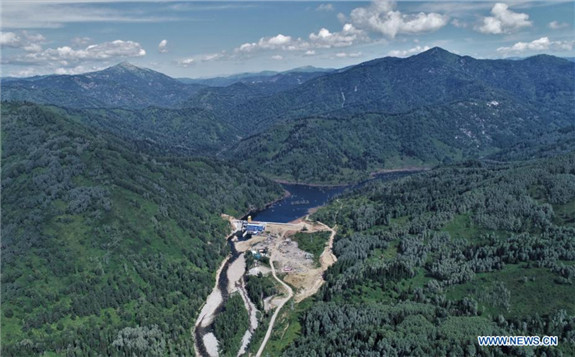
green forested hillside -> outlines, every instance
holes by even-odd
[[[343,118],[309,118],[289,121],[277,124],[264,132],[244,139],[226,153],[230,157],[257,168],[271,177],[292,181],[311,183],[340,183],[366,179],[370,173],[379,169],[413,166],[429,166],[457,161],[466,158],[478,157],[510,146],[535,134],[551,130],[553,126],[547,122],[538,110],[526,104],[520,105],[511,100],[496,102],[477,100],[453,102],[444,106],[426,107],[406,113],[393,115],[373,113],[365,113]],[[563,125],[568,124],[567,120],[557,123]]]
[[[347,117],[358,113],[375,112],[390,114],[403,113],[427,106],[442,106],[457,101],[480,100],[486,102],[512,100],[518,105],[527,104],[545,114],[544,118],[548,123],[573,118],[573,96],[575,85],[572,79],[575,75],[575,63],[552,56],[541,55],[518,61],[508,60],[484,60],[453,54],[438,47],[407,58],[386,57],[366,62],[312,79],[297,87],[276,94],[244,101],[230,109],[228,100],[210,103],[215,110],[220,107],[227,108],[226,115],[222,117],[246,133],[258,133],[278,122],[291,119],[321,115],[340,116]]]
[[[575,354],[575,302],[573,298],[575,265],[575,153],[559,157],[523,163],[487,164],[473,161],[437,169],[392,182],[374,182],[318,211],[314,218],[339,228],[333,249],[339,261],[326,272],[326,282],[313,305],[299,314],[299,337],[283,350],[284,356],[494,356],[509,355],[570,356]],[[559,346],[550,348],[506,347],[478,347],[477,335],[559,336]]]
[[[138,151],[131,142],[79,124],[58,110],[35,105],[3,102],[2,110],[2,356],[41,355],[48,352],[60,355],[193,355],[191,327],[200,306],[211,289],[215,270],[227,250],[224,238],[229,231],[227,223],[218,216],[222,213],[238,215],[273,200],[283,193],[276,184],[232,166],[203,159],[179,159],[155,157]]]
[[[575,147],[575,126],[571,125],[555,130],[546,132],[511,146],[488,157],[492,159],[509,161],[516,160],[524,160],[547,157],[551,157],[572,152]]]
[[[154,107],[150,107],[143,109],[109,109],[105,108],[72,110],[68,109],[64,111],[80,122],[108,131],[132,141],[135,141],[140,148],[159,153],[174,153],[188,155],[206,155],[213,156],[237,139],[235,131],[230,125],[222,122],[210,111],[199,109],[173,109]]]

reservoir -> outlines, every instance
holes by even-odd
[[[372,179],[360,183],[343,186],[314,186],[298,184],[282,184],[282,187],[290,193],[289,196],[271,205],[265,209],[252,214],[252,218],[257,221],[287,223],[307,215],[310,209],[322,206],[334,198],[345,192],[361,187],[372,181],[388,181],[397,179],[415,173],[412,170],[408,172],[396,172],[382,173],[377,175]]]

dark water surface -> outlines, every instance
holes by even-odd
[[[254,220],[266,222],[277,222],[286,223],[302,217],[306,215],[310,209],[325,205],[330,200],[348,190],[358,188],[372,181],[377,180],[389,181],[403,177],[415,173],[413,172],[394,172],[380,174],[371,180],[356,184],[335,187],[325,186],[313,186],[294,184],[281,184],[292,195],[275,203],[269,207],[261,211],[251,214]]]

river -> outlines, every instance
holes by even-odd
[[[342,186],[313,186],[301,184],[281,184],[284,189],[290,193],[289,196],[271,205],[265,209],[251,214],[253,220],[267,222],[276,222],[285,223],[293,221],[307,215],[310,209],[322,206],[329,202],[333,198],[346,192],[360,187],[375,180],[384,181],[388,181],[400,178],[415,172],[391,172],[378,174],[372,179],[357,184],[353,184]]]

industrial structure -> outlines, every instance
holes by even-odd
[[[245,236],[245,234],[253,235],[257,235],[265,231],[266,225],[265,223],[261,222],[253,222],[251,216],[247,216],[247,221],[241,221],[242,232]]]

